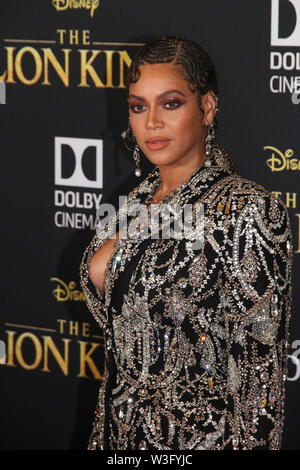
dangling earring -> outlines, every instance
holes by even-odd
[[[212,149],[215,144],[215,128],[216,124],[215,117],[208,127],[208,132],[205,141],[205,147],[206,157],[207,157],[204,163],[205,166],[211,166],[211,161]],[[215,112],[215,116],[219,111],[219,106],[218,108],[219,101],[219,97],[218,99],[215,95],[215,101],[216,105]]]
[[[204,163],[205,166],[210,166],[211,164],[210,155],[211,157],[212,148],[214,144],[215,130],[214,122],[212,122],[208,127],[208,133],[205,140],[205,149],[206,157],[207,157]]]
[[[134,149],[133,156],[134,159],[136,163],[135,176],[139,177],[141,176],[140,159],[140,154],[138,145],[136,144]]]
[[[133,156],[134,159],[136,164],[135,175],[138,177],[142,176],[141,175],[140,160],[140,150],[137,144],[129,122],[128,128],[124,131],[121,134],[124,144],[127,149],[131,151],[133,150]],[[130,140],[131,142],[135,143],[134,148],[134,149],[131,148],[133,147],[128,146],[126,142],[126,139]],[[131,132],[131,137],[130,135]]]

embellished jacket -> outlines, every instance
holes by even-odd
[[[94,237],[84,252],[80,268],[81,283],[89,310],[103,330],[105,341],[105,362],[89,449],[153,449],[168,450],[179,449],[212,450],[235,449],[280,449],[284,419],[284,405],[291,298],[292,239],[287,209],[283,202],[262,186],[240,176],[237,168],[223,147],[215,145],[214,150],[203,166],[196,170],[166,202],[171,205],[202,204],[204,209],[203,242],[197,249],[191,247],[191,239],[141,237],[117,239],[106,273],[104,296],[91,282],[88,269],[91,257],[109,237],[113,226],[121,223],[122,207]],[[128,196],[127,205],[148,203],[161,181],[157,166]],[[157,227],[162,228],[163,220]]]

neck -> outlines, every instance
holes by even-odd
[[[164,197],[166,195],[175,188],[179,186],[191,176],[193,172],[202,166],[206,158],[205,153],[198,157],[192,160],[189,160],[188,164],[180,162],[173,165],[158,165],[161,180],[161,184],[159,189],[160,197]]]

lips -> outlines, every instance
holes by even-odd
[[[169,144],[170,141],[171,140],[161,136],[157,136],[155,137],[148,138],[146,142],[145,142],[149,149],[153,150],[157,150],[161,149],[165,147]]]

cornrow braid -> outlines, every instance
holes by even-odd
[[[134,57],[128,70],[126,81],[126,89],[128,94],[130,84],[137,82],[140,76],[139,66],[146,64],[171,63],[181,66],[183,77],[188,83],[190,91],[198,94],[198,105],[201,110],[201,97],[209,91],[213,92],[219,104],[217,79],[215,68],[207,52],[199,45],[193,41],[183,37],[171,36],[159,36],[149,41],[142,46]],[[215,128],[217,128],[217,119],[215,115],[214,122]]]

